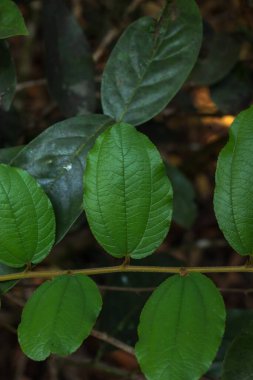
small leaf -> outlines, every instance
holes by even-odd
[[[240,48],[240,41],[233,36],[227,34],[217,33],[213,32],[208,24],[204,34],[203,45],[199,57],[189,78],[189,80],[193,85],[206,86],[212,85],[223,79],[233,68],[236,64],[239,58]]]
[[[0,263],[0,275],[4,275],[14,273],[20,272],[24,271],[25,268],[15,268],[7,266],[4,264]],[[17,282],[17,281],[13,280],[15,281],[8,281],[0,282],[0,297],[4,294],[8,292],[12,287],[14,287]]]
[[[188,76],[198,56],[202,35],[202,24],[198,8],[193,0],[179,0],[175,1],[168,1],[162,14],[158,21],[148,17],[144,17],[131,24],[123,34],[116,45],[104,70],[102,81],[102,102],[104,113],[120,121],[128,122],[134,125],[140,124],[150,119],[163,109],[179,90]]]
[[[221,152],[217,163],[216,176],[216,184],[214,198],[214,207],[217,220],[220,228],[231,246],[241,255],[248,255],[253,253],[253,205],[252,201],[253,193],[253,169],[252,165],[253,155],[252,132],[253,106],[248,109],[240,113],[233,123],[230,129],[228,142]]]
[[[179,169],[167,163],[166,164],[166,169],[167,173],[172,185],[174,197],[173,198],[173,219],[176,223],[185,228],[190,228],[196,218],[197,211],[196,204],[194,200],[195,196],[194,188],[190,182]]]
[[[222,380],[253,380],[253,363],[252,359],[253,351],[253,321],[251,321],[245,329],[235,338],[226,355],[225,360],[223,365]]]
[[[45,59],[48,83],[50,92],[58,103],[62,113],[68,117],[78,114],[85,114],[94,111],[96,101],[93,62],[88,43],[81,28],[72,14],[65,4],[63,0],[43,1],[44,11],[43,15],[44,25],[45,51]]]
[[[83,275],[68,276],[64,275],[56,278],[51,281],[47,281],[36,290],[25,306],[22,315],[22,319],[18,329],[18,334],[19,342],[24,353],[30,358],[38,361],[45,360],[51,353],[63,356],[68,355],[77,350],[84,340],[89,334],[94,324],[101,309],[102,303],[101,297],[98,289],[95,283],[89,278]]]
[[[12,102],[15,93],[16,83],[16,76],[15,67],[11,56],[9,50],[7,43],[4,41],[0,41],[0,58],[1,56],[0,63],[0,106],[3,110],[8,111]]]
[[[111,119],[102,115],[88,115],[71,118],[58,123],[47,129],[22,149],[10,163],[16,166],[19,166],[27,170],[32,176],[36,178],[48,195],[53,205],[56,217],[56,240],[60,241],[81,213],[82,207],[83,188],[82,183],[83,172],[86,164],[86,156],[91,146],[94,144],[96,137],[112,123]]]
[[[123,123],[119,123],[114,125],[97,138],[95,145],[89,153],[84,178],[84,207],[89,224],[95,237],[108,253],[116,257],[130,256],[134,258],[142,258],[152,253],[162,242],[168,231],[172,214],[172,187],[166,175],[164,166],[158,151],[148,138],[138,132],[133,126]]]
[[[196,272],[183,277],[178,275],[171,277],[161,284],[154,292],[146,304],[141,314],[138,332],[139,340],[136,346],[136,355],[142,370],[148,380],[198,380],[206,372],[215,356],[223,335],[225,324],[225,308],[219,292],[212,282],[206,277]]]
[[[16,4],[12,1],[8,0],[1,0],[0,5],[0,39],[2,39],[10,37],[17,35],[28,35],[28,32],[25,25],[23,18],[19,9]]]
[[[0,164],[0,258],[0,262],[15,267],[22,267],[26,264],[40,262],[47,256],[54,242],[55,230],[55,221],[52,206],[48,198],[32,176],[20,169],[8,166],[4,164]]]

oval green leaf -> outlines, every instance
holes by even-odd
[[[143,372],[148,380],[198,380],[208,369],[218,349],[224,332],[225,322],[225,310],[223,300],[214,284],[206,277],[196,272],[183,277],[176,275],[166,280],[156,289],[147,302],[142,311],[138,330],[139,340],[136,346],[136,353],[138,361]]]
[[[158,151],[148,138],[137,131],[133,126],[124,123],[120,123],[113,126],[99,136],[95,145],[89,153],[84,178],[84,206],[89,224],[94,235],[107,252],[118,258],[128,256],[135,258],[142,258],[152,253],[162,242],[168,231],[172,215],[172,187],[166,175],[164,166]]]
[[[239,254],[244,255],[253,254],[253,205],[252,201],[253,195],[253,166],[252,168],[253,152],[252,136],[253,106],[248,109],[240,113],[233,123],[230,129],[228,142],[221,152],[217,163],[216,176],[216,184],[214,196],[214,207],[216,216],[219,226],[228,242]]]
[[[155,20],[150,17],[144,17],[130,25],[120,38],[114,49],[104,70],[102,81],[102,102],[104,113],[114,118],[118,121],[124,121],[136,125],[140,124],[150,119],[163,109],[179,90],[188,76],[198,56],[202,37],[202,26],[200,14],[194,0],[168,1],[159,20]]]
[[[94,111],[96,103],[94,69],[90,49],[83,31],[73,15],[66,5],[64,0],[43,1],[43,14],[46,70],[49,88],[50,93],[57,102],[63,114],[68,117],[75,116],[78,114],[85,114]]]
[[[103,115],[87,115],[70,118],[58,123],[47,129],[27,145],[11,160],[11,164],[21,167],[28,171],[31,175],[37,179],[49,197],[53,205],[56,218],[56,241],[60,241],[81,213],[82,209],[83,187],[82,183],[83,173],[86,163],[86,156],[89,150],[94,143],[97,136],[109,126],[113,123],[111,119]]]
[[[2,108],[3,110],[8,111],[12,102],[15,93],[16,83],[16,73],[14,64],[11,56],[9,50],[7,43],[4,41],[0,41],[0,58],[1,56],[0,63],[0,109]]]
[[[233,341],[225,357],[223,365],[222,376],[222,380],[253,380],[253,363],[252,359],[253,353],[253,320],[248,325]]]
[[[51,354],[57,354],[62,356],[70,354],[79,348],[85,338],[89,335],[101,309],[102,301],[99,291],[95,283],[89,277],[81,275],[68,275],[60,276],[51,281],[47,281],[36,290],[25,306],[23,310],[21,322],[18,328],[18,336],[19,342],[23,351],[29,358],[39,361],[44,360]]]
[[[48,198],[42,189],[33,177],[26,172],[20,169],[8,166],[4,164],[0,164],[0,258],[0,262],[13,267],[22,267],[26,264],[40,262],[48,255],[54,242],[55,234],[55,220],[52,206]]]
[[[2,39],[10,37],[17,35],[28,35],[28,32],[25,25],[23,18],[19,9],[16,4],[12,1],[10,0],[1,0],[0,5],[0,39]]]

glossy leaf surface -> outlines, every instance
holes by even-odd
[[[33,177],[26,172],[20,169],[1,164],[0,167],[0,262],[15,267],[22,267],[26,264],[40,262],[47,256],[54,242],[55,234],[55,220],[52,206],[48,198],[42,189]]]
[[[98,289],[95,283],[89,277],[82,275],[67,276],[60,276],[51,281],[47,281],[36,290],[23,309],[22,319],[18,329],[18,336],[21,347],[25,354],[30,358],[38,361],[46,359],[52,353],[57,354],[61,356],[68,355],[77,350],[85,338],[89,335],[99,313],[102,305],[102,300]]]
[[[140,124],[150,119],[162,110],[180,89],[190,72],[198,56],[202,35],[202,27],[200,14],[194,0],[179,0],[175,1],[168,1],[162,14],[158,21],[148,17],[141,18],[129,26],[119,40],[112,52],[103,74],[102,83],[102,102],[104,113],[120,121],[124,121],[136,125]]]
[[[216,172],[216,183],[214,199],[214,207],[219,226],[230,245],[241,255],[253,254],[253,205],[252,201],[253,193],[253,169],[252,165],[253,155],[253,136],[252,132],[253,118],[253,107],[250,108],[240,113],[233,123],[230,129],[228,142],[219,155]]]
[[[218,349],[225,328],[225,310],[222,298],[214,284],[206,277],[196,272],[183,277],[176,275],[166,280],[156,289],[147,302],[141,314],[138,332],[139,340],[136,346],[136,355],[142,370],[148,380],[199,380],[209,367]]]
[[[92,58],[86,38],[80,26],[77,22],[74,16],[68,8],[63,0],[43,1],[44,10],[43,14],[45,47],[45,59],[47,76],[50,93],[58,103],[63,114],[69,117],[78,114],[85,114],[94,111],[96,98],[95,93],[94,72]]]
[[[251,321],[245,329],[235,338],[226,355],[225,360],[223,365],[222,380],[253,380],[253,363],[252,359],[253,351],[253,321]]]
[[[24,23],[24,21],[20,11],[16,4],[13,1],[9,0],[1,0],[0,5],[0,39],[2,39],[10,37],[17,35],[26,35],[29,33],[28,32]]]
[[[31,142],[12,160],[12,164],[19,166],[25,169],[37,179],[51,200],[55,211],[57,228],[56,233],[56,238],[58,242],[65,234],[80,214],[82,210],[82,200],[83,196],[82,181],[83,173],[86,163],[86,156],[98,135],[109,126],[112,122],[108,117],[101,115],[89,115],[70,118],[58,123],[47,129]]]
[[[16,74],[14,64],[11,56],[9,50],[7,43],[4,41],[0,41],[0,58],[1,56],[0,63],[0,106],[3,110],[8,111],[14,96],[16,85]]]
[[[116,257],[130,256],[134,258],[142,258],[152,253],[162,242],[168,231],[172,214],[172,187],[166,175],[164,165],[156,148],[147,137],[140,133],[132,126],[124,123],[114,125],[97,138],[95,145],[89,153],[84,178],[84,206],[89,224],[96,238],[106,251]]]

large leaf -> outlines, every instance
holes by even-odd
[[[252,359],[253,353],[253,321],[251,321],[247,327],[235,338],[226,355],[225,360],[223,366],[222,380],[253,380],[253,363]]]
[[[81,28],[70,11],[65,4],[63,0],[43,1],[44,11],[43,16],[44,26],[45,48],[45,57],[47,76],[49,88],[52,95],[58,103],[62,112],[68,117],[87,113],[94,111],[96,98],[95,93],[94,72],[92,59],[88,43]]]
[[[172,184],[174,197],[173,198],[173,219],[176,223],[185,228],[190,228],[194,222],[197,214],[196,204],[194,200],[195,196],[194,188],[190,182],[180,170],[170,164],[166,163],[166,170],[169,178]]]
[[[142,370],[148,380],[198,380],[206,372],[215,356],[223,335],[225,324],[225,308],[219,292],[212,282],[206,277],[198,273],[194,273],[183,277],[176,275],[166,280],[155,290],[142,311],[138,330],[139,340],[136,346],[136,355]]]
[[[54,242],[55,236],[55,220],[52,206],[48,198],[44,192],[33,177],[23,170],[5,165],[0,163],[0,258],[0,262],[15,267],[22,267],[26,264],[40,262],[47,256]]]
[[[252,165],[253,155],[253,146],[252,142],[253,128],[253,107],[239,114],[233,123],[230,129],[228,142],[221,152],[218,160],[216,174],[216,184],[214,198],[214,207],[219,226],[223,232],[225,237],[233,248],[241,255],[253,254],[253,205],[252,201],[253,195],[253,169]]]
[[[113,51],[105,68],[102,80],[102,102],[104,113],[113,117],[120,121],[125,121],[135,125],[140,124],[150,119],[161,111],[180,89],[191,70],[197,58],[202,38],[202,26],[199,11],[194,0],[180,0],[174,1],[168,0],[165,8],[159,20],[157,21],[149,17],[142,18],[130,25],[120,38]]]
[[[89,153],[84,178],[84,206],[89,224],[96,238],[106,251],[116,257],[130,256],[134,258],[142,258],[152,253],[162,242],[168,231],[172,214],[172,187],[166,175],[164,166],[158,151],[148,138],[137,131],[133,126],[123,123],[117,123],[98,137],[95,145]]]
[[[82,210],[82,199],[83,195],[82,186],[82,181],[83,173],[86,163],[86,155],[99,133],[100,133],[113,122],[108,117],[101,115],[89,115],[74,117],[58,123],[47,129],[31,142],[12,160],[12,164],[24,168],[34,176],[42,186],[51,200],[56,214],[56,223],[57,227],[56,236],[57,242],[63,237],[80,214]]]
[[[39,287],[28,301],[23,310],[21,323],[18,328],[18,336],[21,347],[25,354],[32,359],[40,361],[45,359],[52,353],[63,356],[68,355],[75,351],[89,334],[96,320],[102,305],[101,297],[98,289],[95,283],[89,278],[83,275],[76,275],[74,276],[60,276],[51,281],[48,281]]]
[[[198,59],[190,76],[189,81],[196,85],[206,86],[214,84],[218,82],[230,72],[237,62],[239,58],[240,48],[240,41],[233,36],[227,34],[215,33],[208,24],[204,30],[204,36],[202,48]]]
[[[2,39],[17,35],[26,35],[29,33],[28,32],[24,23],[24,21],[19,9],[13,1],[9,0],[1,0],[0,5],[0,39]]]
[[[0,58],[1,56],[0,63],[0,108],[4,109],[5,111],[9,110],[12,101],[14,96],[16,85],[16,76],[15,67],[11,56],[9,50],[7,43],[4,41],[0,41]]]

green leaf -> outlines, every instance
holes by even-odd
[[[18,336],[19,342],[24,353],[30,358],[38,361],[45,360],[51,353],[63,356],[70,354],[79,348],[85,338],[89,335],[101,309],[102,301],[99,291],[95,283],[89,278],[83,275],[65,275],[46,282],[37,289],[28,301],[23,310],[21,322],[18,328]]]
[[[241,255],[248,255],[253,253],[253,205],[252,201],[253,193],[253,169],[252,165],[253,155],[252,132],[253,107],[250,108],[240,113],[231,126],[229,134],[229,140],[221,152],[217,163],[216,176],[216,184],[214,198],[214,207],[216,216],[219,226],[230,245]]]
[[[4,164],[0,164],[0,240],[0,262],[15,267],[22,267],[26,264],[40,262],[47,256],[54,242],[55,232],[55,222],[52,205],[44,192],[33,177],[26,172],[20,169],[8,166]]]
[[[223,79],[233,68],[236,64],[239,58],[240,48],[241,46],[240,41],[233,36],[227,34],[215,33],[208,27],[206,33],[204,33],[204,37],[203,44],[199,58],[190,76],[189,80],[192,84],[202,86],[208,86],[216,83]]]
[[[83,31],[70,11],[65,4],[63,0],[43,1],[44,11],[43,15],[44,25],[45,53],[45,59],[47,76],[50,93],[58,103],[62,113],[68,117],[78,114],[85,114],[94,111],[96,103],[94,72],[92,58],[88,44]]]
[[[13,1],[7,0],[1,0],[0,5],[0,39],[2,39],[10,37],[17,35],[28,35],[28,32],[25,25],[23,18],[19,9]]]
[[[251,321],[245,329],[235,338],[226,355],[225,360],[223,365],[222,380],[253,380],[253,363],[252,359],[253,351],[253,321]]]
[[[36,138],[29,143],[11,162],[14,166],[19,166],[27,170],[30,174],[36,178],[48,195],[53,205],[56,217],[56,240],[60,241],[80,214],[82,210],[83,187],[82,182],[83,173],[86,163],[86,156],[89,150],[94,143],[97,136],[112,123],[111,119],[102,115],[88,115],[71,118],[58,123],[47,129]]]
[[[4,275],[14,273],[20,272],[24,271],[25,268],[16,268],[10,267],[4,264],[0,263],[0,275]],[[17,282],[17,281],[13,280],[15,281],[8,281],[0,282],[0,297],[4,294],[8,292],[12,287],[14,287]]]
[[[129,26],[117,43],[104,70],[102,81],[102,102],[104,113],[120,121],[125,121],[135,125],[141,124],[156,115],[163,109],[179,90],[188,76],[198,56],[202,35],[202,24],[198,8],[193,0],[178,0],[176,1],[168,1],[163,13],[158,21],[148,17],[141,18]]]
[[[234,339],[238,334],[242,332],[245,327],[253,318],[253,309],[227,309],[227,314],[225,334],[224,335],[221,346],[214,361],[212,366],[208,372],[206,377],[213,379],[220,379],[221,377],[222,367],[225,355],[226,352]]]
[[[0,149],[0,163],[10,164],[8,163],[25,147],[23,146],[15,146],[17,147],[12,147],[4,148]]]
[[[0,58],[1,56],[0,65],[0,106],[3,110],[8,111],[12,102],[15,93],[16,83],[16,76],[15,67],[11,56],[9,51],[8,44],[4,41],[0,41]]]
[[[172,185],[174,197],[173,198],[173,219],[176,223],[185,228],[190,228],[194,222],[196,218],[197,211],[196,204],[194,200],[195,196],[194,188],[190,182],[180,170],[170,164],[166,163],[166,169],[167,173]]]
[[[176,275],[163,282],[154,292],[146,304],[141,314],[138,332],[139,340],[136,346],[136,355],[142,370],[148,380],[198,380],[206,372],[215,356],[223,335],[225,324],[225,310],[222,298],[214,284],[206,277],[196,272],[183,277]]]
[[[118,258],[128,256],[135,258],[142,258],[152,253],[162,242],[168,231],[172,214],[172,187],[166,175],[164,166],[158,151],[148,138],[139,132],[133,126],[123,123],[119,123],[114,125],[97,138],[95,145],[89,153],[84,178],[84,207],[89,224],[94,235],[107,252]]]

